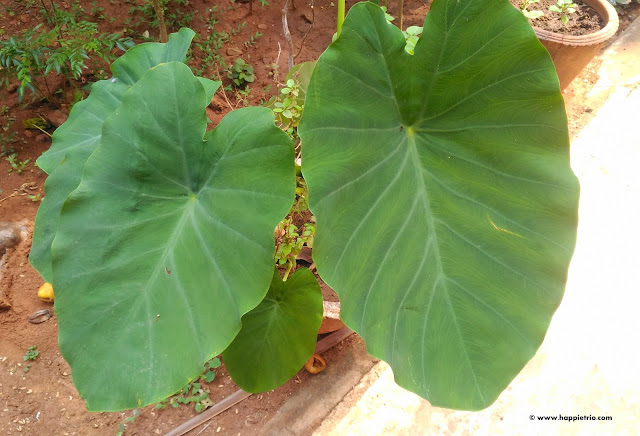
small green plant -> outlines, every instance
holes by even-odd
[[[11,130],[11,125],[17,120],[14,118],[8,116],[6,123],[1,127],[0,132],[0,157],[8,156],[16,150],[9,145],[16,142],[17,132]]]
[[[521,6],[521,11],[523,15],[529,19],[536,19],[541,17],[544,16],[544,12],[539,10],[529,10],[528,7],[534,4],[539,3],[540,0],[523,0]]]
[[[189,2],[186,0],[160,0],[159,5],[162,11],[165,26],[169,31],[173,30],[177,30],[183,27],[188,27],[195,15],[195,10],[186,11],[184,7]],[[152,0],[144,0],[141,5],[134,1],[124,1],[132,5],[127,12],[132,16],[125,21],[125,26],[140,29],[148,30],[148,27],[155,28],[162,27],[159,20]]]
[[[239,88],[235,90],[235,95],[237,102],[237,107],[238,105],[245,106],[249,106],[249,99],[251,92],[249,85],[246,85],[244,89]]]
[[[37,345],[32,345],[34,346],[29,347],[24,356],[23,357],[23,361],[35,361],[39,354],[39,352],[37,349]]]
[[[215,5],[207,11],[211,14],[207,22],[207,34],[206,38],[199,40],[202,42],[196,42],[197,57],[200,61],[199,66],[194,67],[194,72],[199,75],[210,77],[218,80],[218,69],[228,70],[225,58],[220,54],[223,46],[232,42],[233,37],[239,33],[246,26],[246,22],[243,22],[229,32],[218,31],[216,26],[219,22],[218,9]]]
[[[386,20],[390,23],[395,20],[395,17],[394,17],[387,12],[387,7],[385,6],[380,6],[380,7],[384,13],[385,17]]]
[[[0,115],[6,116],[7,115],[9,111],[9,107],[5,105],[3,105],[0,109]]]
[[[199,382],[211,383],[215,378],[216,374],[215,370],[222,364],[217,356],[206,363],[203,371],[198,378],[188,384],[175,394],[163,400],[156,404],[156,409],[164,409],[169,406],[176,408],[183,404],[194,404],[194,410],[199,413],[214,404],[209,398],[210,390]]]
[[[252,83],[255,79],[253,66],[252,66],[243,59],[241,58],[237,58],[233,66],[230,67],[227,74],[227,77],[232,80],[233,84],[237,87],[242,87],[249,83]]]
[[[95,1],[94,0],[91,4],[90,14],[98,19],[103,20],[106,18],[104,12],[105,11],[104,7],[97,5],[99,4]]]
[[[405,49],[409,54],[413,55],[414,53],[415,46],[423,31],[423,26],[410,26],[402,33],[405,37],[406,42]]]
[[[283,280],[287,280],[291,271],[295,268],[297,256],[305,245],[312,249],[315,232],[315,218],[308,213],[308,191],[305,179],[298,175],[296,189],[296,198],[295,202],[286,218],[279,224],[276,230],[276,249],[275,260],[277,265],[285,268]],[[302,223],[302,228],[293,224],[298,216],[298,221],[305,218],[304,212],[307,212],[309,216],[309,221]]]
[[[0,157],[5,157],[10,155],[15,152],[15,148],[8,146],[4,144],[1,144],[0,147]],[[16,133],[14,132],[13,132],[12,135]],[[0,133],[0,139],[2,136],[1,135]]]
[[[77,19],[83,9],[68,11],[57,8],[53,2],[51,10],[43,9],[42,11],[49,27],[40,24],[6,40],[0,41],[0,61],[2,81],[8,86],[13,80],[19,80],[18,96],[21,103],[27,88],[39,98],[51,99],[55,93],[50,87],[46,77],[51,73],[56,72],[72,83],[80,78],[83,70],[88,68],[85,62],[93,55],[106,62],[111,62],[116,56],[111,52],[116,47],[124,51],[133,45],[133,41],[118,34],[98,34],[97,23]]]
[[[126,428],[127,424],[135,422],[135,419],[141,414],[140,410],[136,409],[133,412],[132,416],[129,417],[124,420],[124,422],[119,424],[119,430],[116,434],[116,436],[123,436],[125,433]]]
[[[256,31],[256,33],[254,35],[250,36],[249,40],[247,40],[244,44],[245,48],[248,48],[256,44],[258,40],[262,35],[263,34],[258,31]]]
[[[423,26],[409,26],[407,29],[402,31],[405,38],[406,43],[405,47],[405,51],[412,55],[414,54],[415,46],[423,31]],[[387,8],[383,6],[380,8],[384,11],[386,21],[391,25],[395,19],[393,16],[387,13]]]
[[[286,86],[280,89],[279,95],[275,96],[269,104],[276,116],[276,123],[293,138],[297,137],[297,127],[300,121],[303,112],[304,100],[301,95],[300,83],[291,78],[286,81]]]
[[[15,152],[8,155],[5,160],[9,163],[10,167],[8,171],[10,173],[14,171],[19,174],[23,173],[22,172],[30,161],[30,158],[23,161],[18,160],[18,156]]]
[[[561,19],[562,23],[566,26],[569,20],[569,15],[575,13],[577,9],[577,5],[570,0],[557,0],[556,5],[549,6],[548,10],[557,13],[561,15]]]

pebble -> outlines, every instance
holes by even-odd
[[[261,30],[263,30],[267,29],[268,26],[265,24],[258,24],[257,28]]]
[[[36,136],[36,140],[40,142],[50,142],[50,137],[46,134],[43,133]]]
[[[15,224],[6,222],[0,222],[0,256],[2,256],[7,248],[11,248],[18,244],[21,240],[20,233],[19,235],[18,229]]]
[[[53,125],[57,127],[61,125],[67,120],[68,116],[68,114],[60,110],[56,110],[56,111],[51,112],[48,117],[49,122]]]

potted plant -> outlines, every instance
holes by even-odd
[[[389,362],[400,385],[443,407],[476,411],[489,406],[534,355],[561,300],[575,242],[579,186],[570,168],[566,116],[553,65],[523,16],[505,0],[435,0],[425,21],[424,32],[410,55],[403,32],[387,22],[381,8],[369,2],[352,6],[338,37],[317,61],[310,82],[298,131],[302,144],[302,173],[309,188],[309,206],[317,221],[313,258],[320,276],[340,295],[342,320],[364,338],[370,353]],[[193,32],[183,29],[166,43],[135,46],[111,66],[114,78],[94,84],[89,98],[73,107],[68,121],[55,132],[52,148],[37,161],[49,177],[35,226],[31,262],[55,288],[60,350],[72,368],[73,380],[90,410],[119,410],[154,403],[178,390],[199,373],[204,362],[221,353],[231,376],[243,389],[256,392],[273,389],[295,373],[311,355],[322,316],[322,301],[317,282],[309,270],[300,269],[283,282],[274,267],[274,229],[292,207],[296,185],[293,142],[275,123],[271,109],[251,107],[229,112],[216,128],[207,132],[205,109],[219,83],[197,77],[182,63]]]
[[[608,41],[616,34],[619,24],[618,15],[614,7],[606,0],[581,0],[587,5],[594,9],[603,20],[605,24],[603,28],[596,32],[577,36],[548,31],[535,26],[535,20],[532,23],[534,30],[539,39],[549,52],[556,67],[561,89],[566,88],[571,82],[588,64],[604,45]]]

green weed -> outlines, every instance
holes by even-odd
[[[113,61],[116,56],[111,52],[115,48],[125,50],[133,45],[131,38],[124,38],[117,34],[98,34],[97,24],[80,18],[85,11],[76,2],[71,11],[62,10],[51,3],[51,9],[44,8],[40,10],[46,22],[38,25],[6,40],[0,41],[0,78],[7,86],[14,80],[19,80],[18,96],[21,103],[27,88],[39,99],[51,99],[54,95],[46,77],[53,72],[63,76],[70,84],[79,79],[84,69],[88,68],[85,62],[93,56],[107,62]]]
[[[14,171],[20,175],[30,161],[30,158],[23,161],[18,160],[18,156],[15,152],[8,155],[5,160],[9,163],[10,167],[8,171],[10,173]]]
[[[556,5],[549,6],[548,10],[557,13],[561,15],[561,20],[565,27],[569,20],[569,15],[575,13],[577,9],[577,5],[570,0],[557,0]]]
[[[37,349],[37,345],[32,345],[34,346],[29,347],[24,356],[23,357],[23,361],[28,361],[26,360],[32,361],[36,360],[39,354],[39,352]]]
[[[236,58],[234,65],[230,67],[227,73],[227,77],[232,80],[233,84],[237,87],[245,86],[246,84],[251,83],[255,80],[254,71],[253,66],[248,63],[242,58]]]
[[[286,218],[279,224],[276,230],[276,249],[275,260],[277,265],[285,268],[285,273],[283,279],[286,281],[290,273],[296,265],[297,256],[305,245],[312,248],[316,229],[315,218],[311,215],[309,222],[305,222],[300,228],[294,224],[294,215],[301,215],[308,210],[308,191],[306,183],[303,177],[297,176],[296,197],[295,202]]]
[[[199,413],[214,404],[209,398],[209,389],[201,384],[200,381],[208,383],[212,382],[216,377],[215,369],[221,365],[220,359],[216,357],[207,362],[200,376],[188,384],[175,394],[163,400],[156,404],[156,409],[164,409],[169,406],[175,408],[179,407],[182,404],[193,404],[195,411]]]

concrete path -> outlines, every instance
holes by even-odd
[[[570,268],[566,295],[554,318],[544,343],[534,358],[491,408],[476,413],[453,411],[433,407],[427,402],[395,385],[391,371],[384,362],[377,363],[334,408],[313,434],[318,436],[391,435],[640,435],[640,86],[640,19],[636,21],[605,53],[599,82],[594,89],[594,98],[606,98],[606,102],[571,146],[572,167],[580,180],[582,188],[577,248]],[[537,420],[540,415],[589,416],[611,416],[611,421],[584,420],[574,422]],[[297,414],[297,420],[318,422],[320,416]]]

